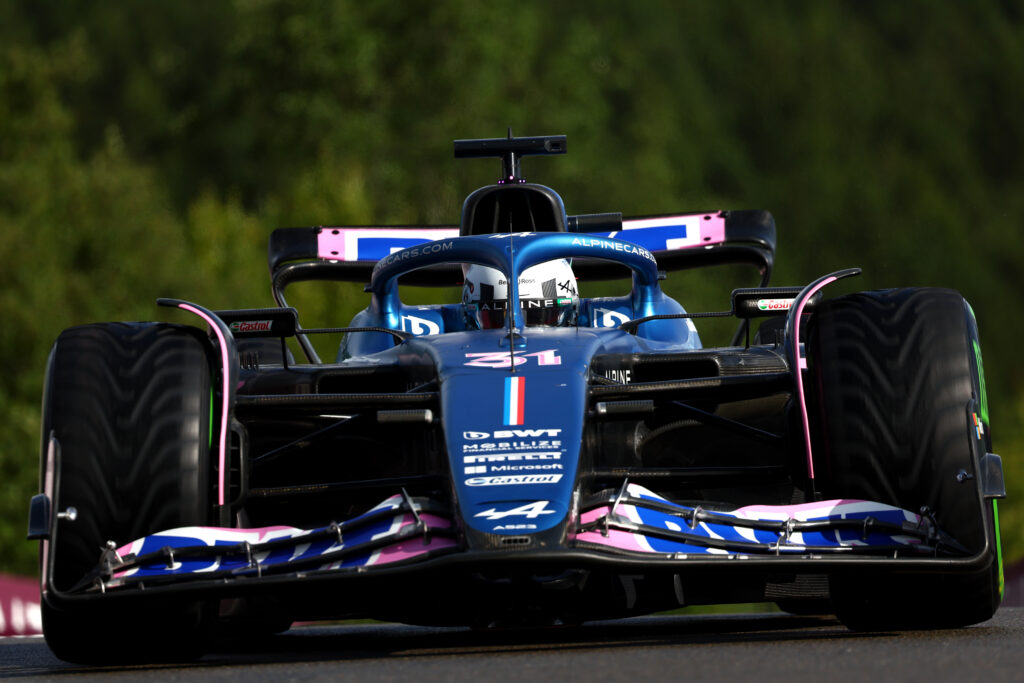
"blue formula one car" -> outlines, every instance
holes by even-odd
[[[855,629],[957,627],[987,620],[1000,604],[1002,582],[996,499],[1005,496],[1000,457],[992,453],[979,340],[972,309],[957,292],[920,287],[825,297],[823,289],[859,270],[833,272],[803,287],[769,288],[775,241],[774,219],[764,211],[727,211],[623,220],[620,214],[567,215],[560,195],[520,177],[521,156],[566,152],[564,136],[516,138],[456,141],[456,157],[501,157],[503,179],[467,196],[459,226],[427,228],[288,228],[271,234],[269,262],[277,308],[218,311],[175,299],[159,302],[194,314],[198,326],[151,323],[96,323],[63,331],[50,355],[43,403],[41,492],[31,503],[30,538],[41,540],[43,620],[47,643],[60,658],[82,663],[195,657],[216,634],[275,632],[297,621],[363,617],[417,624],[472,626],[570,624],[710,603],[776,602],[788,612],[831,613]],[[750,263],[762,273],[760,287],[732,291],[730,312],[689,313],[659,287],[667,272],[722,263]],[[304,329],[284,296],[290,283],[316,280],[364,282],[370,303],[345,328]],[[405,305],[398,285],[461,285],[462,301],[440,305]],[[695,323],[709,316],[734,317],[739,329],[730,347],[703,347]],[[576,281],[624,276],[633,282],[625,296],[581,298]],[[323,333],[343,334],[335,360],[321,360],[310,338]]]

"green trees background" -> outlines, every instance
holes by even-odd
[[[463,196],[496,177],[496,164],[452,159],[453,138],[562,133],[569,135],[568,156],[524,161],[524,175],[560,190],[571,213],[617,211],[632,215],[725,208],[767,208],[780,229],[776,284],[799,284],[841,266],[864,266],[857,288],[937,284],[960,289],[972,303],[980,321],[996,448],[1003,456],[1012,498],[1001,507],[1005,547],[1011,556],[1024,555],[1024,368],[1014,360],[1020,356],[1024,207],[1024,15],[1013,2],[639,2],[635,3],[299,2],[252,0],[183,3],[124,0],[115,3],[0,1],[0,571],[33,572],[35,547],[24,540],[28,497],[36,491],[39,399],[47,351],[63,327],[95,320],[166,318],[152,303],[158,295],[193,299],[214,308],[269,306],[265,251],[270,230],[285,225],[457,222]],[[365,304],[356,287],[301,295],[310,315],[339,325]],[[689,308],[727,308],[727,288],[703,275],[670,283]]]

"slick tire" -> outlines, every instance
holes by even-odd
[[[61,334],[51,352],[43,404],[43,454],[53,436],[58,444],[53,512],[76,508],[76,519],[58,518],[49,546],[52,575],[41,606],[45,641],[58,657],[69,662],[96,664],[187,659],[200,655],[204,605],[191,601],[158,602],[133,594],[95,595],[89,600],[73,602],[56,597],[79,587],[99,561],[102,548],[112,541],[115,547],[157,531],[209,522],[211,376],[206,339],[193,328],[154,323],[109,323],[70,328]]]
[[[993,503],[981,499],[973,441],[979,437],[971,412],[984,424],[983,448],[989,448],[987,409],[976,324],[970,307],[957,291],[919,288],[858,293],[824,302],[811,320],[807,353],[819,416],[815,450],[816,471],[824,498],[857,498],[891,504],[916,513],[927,506],[940,527],[972,554],[981,558],[982,567],[970,573],[915,573],[873,572],[864,568],[830,578],[830,593],[836,614],[848,627],[859,630],[959,627],[988,620],[999,605],[1001,572]],[[965,479],[960,472],[976,475]]]

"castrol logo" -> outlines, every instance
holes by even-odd
[[[262,320],[258,321],[240,321],[231,323],[229,326],[232,331],[237,333],[260,332],[266,332],[271,330],[272,320]]]
[[[789,310],[793,303],[793,299],[761,299],[757,301],[757,308],[762,311],[778,311]]]

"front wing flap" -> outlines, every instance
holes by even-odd
[[[138,539],[118,548],[105,550],[97,569],[79,584],[78,589],[105,591],[125,586],[185,580],[260,576],[304,570],[312,572],[379,566],[431,557],[455,550],[454,526],[444,508],[427,500],[410,498],[403,493],[389,498],[365,513],[349,520],[310,530],[279,526],[251,529],[208,527],[185,527],[161,532]]]
[[[834,500],[787,506],[748,506],[729,511],[712,511],[673,503],[638,485],[629,483],[620,490],[597,494],[584,501],[565,548],[555,552],[565,561],[594,554],[646,556],[652,560],[694,560],[724,556],[798,559],[803,556],[876,555],[913,558],[966,555],[965,551],[925,516],[880,503],[855,500]],[[418,563],[462,550],[455,523],[446,507],[428,499],[410,498],[404,493],[390,497],[367,512],[349,520],[309,530],[281,526],[252,529],[189,527],[160,532],[103,552],[99,565],[71,593],[102,593],[133,587],[152,589],[160,585],[208,579],[226,580],[288,574],[320,575]]]
[[[628,484],[617,493],[598,494],[584,503],[575,540],[579,545],[653,554],[775,555],[872,553],[930,555],[946,552],[961,553],[963,548],[940,530],[930,518],[885,504],[859,500],[833,500],[786,506],[754,505],[727,511],[716,511],[676,504],[637,484]]]

